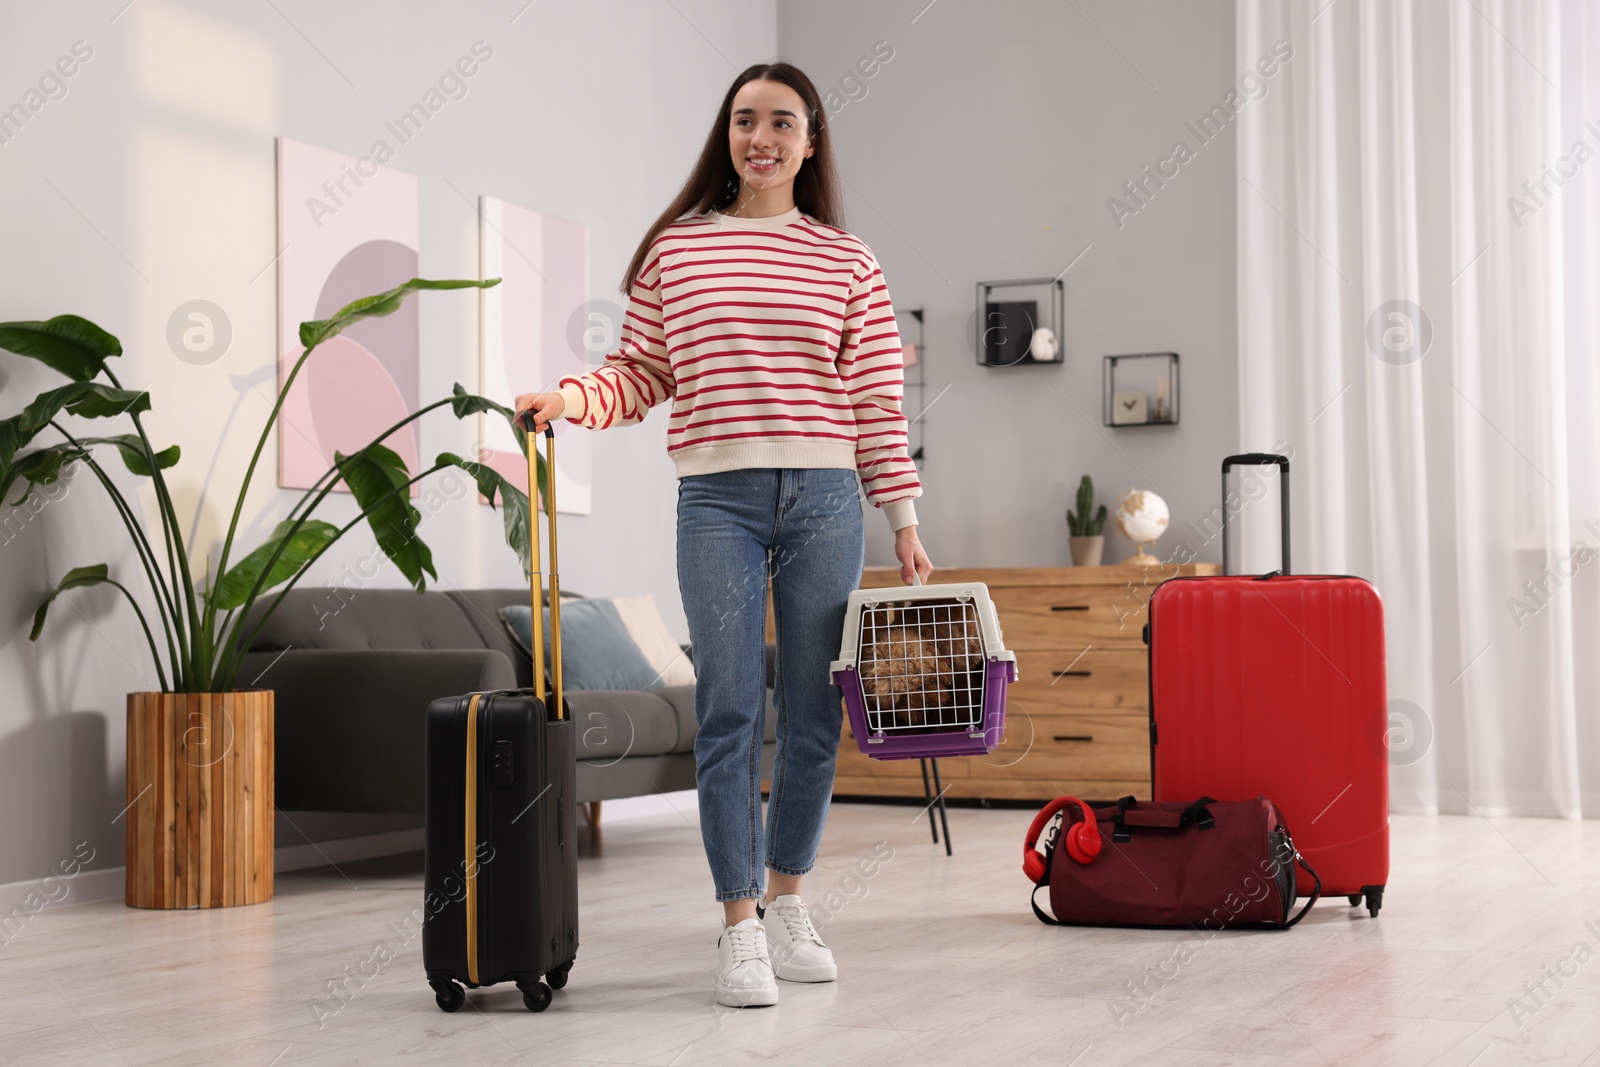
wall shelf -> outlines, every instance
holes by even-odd
[[[1176,352],[1157,352],[1105,356],[1103,363],[1103,425],[1119,429],[1140,426],[1176,425],[1179,420],[1179,358]]]
[[[1004,367],[1036,364],[1062,364],[1065,360],[1064,325],[1064,280],[1057,278],[1036,278],[977,282],[976,287],[975,336],[970,336],[979,366]],[[1055,336],[1055,351],[1050,358],[1041,358],[1032,346],[1034,330],[1047,326]],[[1034,290],[1034,299],[1021,299],[1024,293],[1009,294],[1011,299],[993,300],[994,290]]]
[[[925,308],[896,309],[896,323],[903,346],[915,345],[915,361],[905,365],[903,371],[903,395],[902,410],[907,420],[908,451],[919,472],[923,470],[925,422],[920,418],[927,405],[926,393],[924,331]]]

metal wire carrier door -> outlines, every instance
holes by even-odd
[[[984,728],[984,658],[976,606],[970,599],[888,603],[865,609],[860,613],[859,668],[868,731],[871,736],[939,732],[971,732],[981,736]]]

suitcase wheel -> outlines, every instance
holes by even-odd
[[[553,990],[561,990],[567,985],[568,977],[573,966],[573,961],[570,961],[546,976],[546,981]]]
[[[1384,890],[1384,886],[1368,886],[1363,888],[1367,903],[1370,918],[1377,918],[1382,905]]]
[[[436,1002],[439,1008],[446,1012],[454,1012],[460,1009],[465,1003],[466,998],[462,987],[453,981],[443,981],[430,984],[436,993]]]
[[[549,1007],[553,999],[553,992],[550,986],[541,981],[535,987],[521,987],[525,1007],[532,1012],[541,1012]]]
[[[1350,894],[1348,897],[1349,904],[1353,907],[1358,907],[1362,902],[1363,898],[1362,894],[1358,893],[1356,894]]]

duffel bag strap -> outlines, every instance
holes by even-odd
[[[1039,889],[1048,887],[1048,880],[1035,886],[1035,890],[1030,894],[1030,903],[1037,918],[1042,922],[1048,925],[1067,925],[1054,918],[1041,909],[1037,902],[1036,896]]]
[[[1130,794],[1119,799],[1116,803],[1116,812],[1112,839],[1116,844],[1131,840],[1125,821],[1126,815],[1130,807],[1136,803],[1136,798]]]
[[[1133,806],[1137,803],[1131,795],[1118,800],[1113,835],[1114,842],[1127,842],[1132,838],[1128,828],[1134,826],[1159,829],[1187,830],[1191,825],[1196,825],[1202,830],[1210,829],[1216,824],[1208,806],[1217,802],[1208,796],[1201,797],[1180,812],[1165,810],[1134,810]]]
[[[1312,893],[1300,911],[1292,918],[1283,924],[1285,929],[1292,927],[1304,917],[1321,896],[1322,886],[1319,875],[1304,859],[1300,853],[1296,851],[1294,860],[1314,878],[1314,885]]]
[[[1063,833],[1057,832],[1048,840],[1044,856],[1043,873],[1030,894],[1030,904],[1037,918],[1046,925],[1066,925],[1042,910],[1037,902],[1037,893],[1040,889],[1049,887],[1050,873],[1054,858],[1055,852],[1060,843]]]

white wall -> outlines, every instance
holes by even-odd
[[[476,196],[486,192],[590,227],[593,296],[610,296],[639,236],[683,180],[733,73],[776,52],[775,5],[734,0],[675,0],[675,5],[508,0],[492,3],[223,3],[106,0],[95,4],[8,6],[0,39],[0,108],[18,101],[79,40],[94,53],[0,151],[0,230],[5,236],[0,321],[80,313],[120,336],[126,353],[116,364],[124,384],[151,388],[156,408],[147,421],[161,445],[179,443],[185,457],[171,477],[183,522],[198,521],[197,552],[215,551],[275,384],[274,259],[274,137],[280,134],[357,156],[479,39],[495,54],[391,163],[420,178],[423,277],[474,277],[477,267]],[[104,589],[78,593],[55,609],[43,639],[30,645],[26,630],[36,601],[71,566],[102,561],[137,590],[141,573],[101,489],[86,474],[36,516],[17,520],[0,546],[0,743],[0,884],[40,878],[89,840],[100,868],[122,862],[124,693],[155,685],[133,613]],[[664,413],[596,438],[594,515],[562,517],[563,585],[588,595],[654,591],[680,629],[674,547],[675,482],[665,452]],[[443,586],[517,585],[521,574],[500,538],[498,513],[466,500],[429,519],[426,533]],[[471,292],[422,295],[423,400],[476,381],[476,298]],[[165,322],[176,305],[197,297],[217,302],[232,320],[234,345],[220,362],[201,368],[179,361],[165,345]],[[276,489],[276,440],[269,443],[243,514],[251,545],[299,496]],[[0,412],[11,413],[59,377],[11,355],[0,357]],[[470,448],[473,428],[439,412],[423,424],[423,454]],[[412,824],[415,820],[296,817],[296,824],[318,839]],[[363,530],[324,560],[310,582],[323,583],[373,547]],[[330,517],[356,514],[346,497],[328,509]],[[280,821],[279,845],[302,840]],[[378,582],[400,584],[391,567]]]

